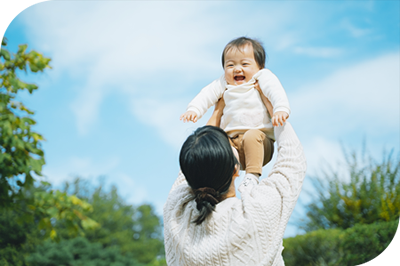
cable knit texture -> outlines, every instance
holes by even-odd
[[[191,222],[196,219],[199,213],[191,189],[188,185],[182,173],[180,173],[171,190],[164,208],[164,231],[166,258],[168,266],[221,265],[231,266],[240,265],[284,265],[282,257],[282,240],[287,223],[300,193],[306,169],[306,163],[302,147],[293,129],[288,122],[282,127],[274,128],[278,147],[278,157],[268,177],[260,181],[249,178],[244,180],[239,187],[241,199],[235,197],[226,199],[217,204],[213,213],[199,226]]]
[[[236,86],[226,84],[224,75],[207,86],[203,88],[200,93],[188,104],[187,111],[192,111],[196,113],[199,119],[203,116],[208,109],[213,105],[223,96],[225,101],[225,106],[221,120],[221,128],[231,136],[249,129],[259,129],[265,132],[270,139],[275,139],[273,132],[273,127],[259,93],[253,86],[257,80],[263,93],[270,101],[274,109],[273,112],[282,111],[290,114],[290,106],[285,92],[278,78],[268,69],[260,69],[247,83]]]

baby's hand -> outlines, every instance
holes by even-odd
[[[183,122],[187,122],[192,121],[193,123],[197,122],[197,114],[195,112],[191,111],[189,111],[185,112],[185,113],[181,115],[180,119],[181,121],[183,118]]]
[[[279,126],[279,125],[283,126],[283,123],[286,122],[286,121],[289,116],[286,112],[283,111],[279,111],[275,113],[274,114],[271,120],[273,126]]]

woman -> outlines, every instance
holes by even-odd
[[[278,147],[278,154],[277,159],[268,177],[260,181],[256,178],[247,178],[240,184],[239,188],[241,199],[236,198],[234,181],[239,174],[238,160],[231,149],[227,134],[217,127],[207,126],[197,129],[183,144],[180,155],[180,161],[181,171],[171,190],[164,208],[164,233],[167,264],[171,266],[182,265],[284,265],[282,257],[282,240],[285,229],[300,192],[306,169],[306,163],[302,147],[291,125],[287,121],[283,126],[274,128],[275,136]]]

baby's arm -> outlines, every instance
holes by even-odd
[[[200,92],[189,104],[185,113],[181,115],[180,120],[183,120],[185,122],[191,121],[195,123],[196,121],[202,117],[211,106],[217,103],[217,102],[222,96],[226,88],[226,82],[223,74],[220,78],[214,81],[210,84],[203,88]]]
[[[290,112],[290,108],[288,100],[285,92],[279,80],[271,71],[267,69],[262,69],[258,78],[257,77],[259,86],[258,90],[260,93],[261,97],[269,112],[271,116],[271,121],[274,126],[284,125],[283,124],[289,116]]]

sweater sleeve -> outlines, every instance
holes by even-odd
[[[252,180],[244,180],[239,188],[241,195],[243,206],[243,211],[249,215],[258,228],[261,242],[264,247],[268,246],[265,251],[263,264],[272,265],[272,261],[281,253],[283,236],[289,219],[299,196],[305,175],[306,167],[306,162],[302,146],[291,125],[287,121],[283,127],[274,127],[278,148],[278,155],[275,163],[268,177],[261,180],[258,184]]]
[[[306,167],[306,162],[302,146],[290,123],[286,122],[282,127],[274,127],[275,135],[278,147],[278,155],[275,163],[267,178],[262,179],[259,183],[252,180],[243,180],[243,181],[239,188],[239,192],[250,192],[251,195],[261,201],[273,195],[266,193],[265,189],[271,190],[275,191],[274,195],[279,198],[289,199],[292,200],[293,208],[299,195],[305,175]],[[268,204],[268,200],[263,203]]]
[[[266,69],[262,69],[258,78],[257,79],[259,83],[260,87],[264,94],[270,101],[273,107],[273,112],[275,113],[279,111],[284,111],[290,115],[290,108],[288,99],[285,91],[279,80],[270,70]]]
[[[268,177],[262,180],[259,184],[267,186],[272,185],[281,191],[281,195],[292,198],[292,199],[296,200],[300,193],[306,170],[306,162],[302,146],[290,123],[286,122],[283,126],[274,128],[278,149],[278,155],[275,163]]]
[[[180,169],[178,176],[173,185],[170,191],[170,193],[177,187],[180,185],[184,184],[188,184],[187,183],[186,179],[181,170]]]
[[[192,111],[196,113],[199,120],[212,105],[216,104],[218,100],[222,97],[226,87],[226,82],[223,74],[220,78],[215,80],[211,83],[202,89],[198,95],[190,102],[187,108],[187,111]]]

